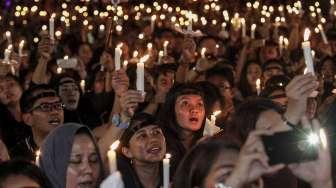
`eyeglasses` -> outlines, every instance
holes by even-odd
[[[64,109],[64,104],[63,104],[60,102],[55,102],[53,103],[43,103],[37,106],[32,108],[32,109],[28,111],[30,112],[36,110],[38,110],[44,112],[50,112],[54,110],[59,111]]]

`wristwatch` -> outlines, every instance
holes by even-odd
[[[117,127],[123,129],[124,129],[128,128],[129,124],[129,121],[123,123],[120,115],[118,114],[114,114],[111,119],[111,123]]]

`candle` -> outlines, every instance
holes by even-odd
[[[121,59],[122,52],[121,48],[123,44],[122,43],[118,45],[117,46],[115,49],[115,58],[114,56],[115,70],[117,71],[119,70],[121,66],[120,61],[120,57]]]
[[[207,57],[205,55],[206,51],[206,48],[204,46],[201,50],[201,57],[203,58]]]
[[[193,19],[193,15],[191,11],[189,11],[187,15],[188,19],[188,24],[189,22],[187,29],[188,31],[192,31]]]
[[[57,73],[57,74],[61,74],[62,72],[62,68],[61,67],[57,67],[57,71],[56,69]]]
[[[35,165],[39,166],[39,161],[41,153],[40,150],[37,150],[35,156]]]
[[[151,31],[153,32],[155,27],[156,15],[152,15],[151,18]]]
[[[279,50],[281,56],[283,50],[284,36],[281,35],[279,38],[279,42],[278,40],[279,46]]]
[[[136,84],[137,90],[142,92],[143,94],[145,90],[144,89],[144,62],[148,60],[149,59],[149,55],[146,55],[142,57],[137,65],[137,71],[136,69],[137,75]]]
[[[123,64],[123,68],[126,69],[127,69],[128,61],[126,60],[124,60]]]
[[[4,55],[4,61],[5,63],[9,63],[10,59],[11,50],[7,48],[6,50],[5,48]]]
[[[22,40],[21,41],[19,45],[19,56],[22,57],[23,56],[23,52],[24,42],[26,41]]]
[[[159,51],[159,53],[158,64],[161,64],[162,58],[164,54],[164,52],[163,51]]]
[[[216,116],[217,116],[222,112],[220,110],[218,111],[213,112],[213,114],[211,116],[210,124],[211,126],[215,126],[216,120]]]
[[[251,27],[251,39],[255,39],[255,36],[256,24],[252,24]]]
[[[242,33],[242,38],[245,38],[246,36],[246,23],[244,18],[241,18],[240,21],[241,21]]]
[[[334,11],[334,2],[335,4],[334,0],[330,0],[330,5],[329,14],[332,15],[333,15]]]
[[[256,84],[257,94],[259,96],[261,92],[261,80],[259,78],[256,80]]]
[[[304,53],[304,57],[307,68],[307,72],[310,73],[315,74],[314,71],[313,61],[311,51],[310,43],[309,41],[310,31],[307,27],[304,32],[304,42],[302,42],[302,48]]]
[[[289,43],[289,42],[288,38],[284,37],[283,41],[284,45],[284,48],[287,49],[288,49]]]
[[[110,149],[107,154],[108,160],[109,162],[110,174],[115,173],[113,172],[117,171],[117,167],[116,154],[115,150],[117,149],[120,143],[120,141],[118,140],[114,142],[110,147]]]
[[[167,56],[168,54],[167,48],[169,43],[169,41],[165,41],[164,44],[164,55]]]
[[[85,83],[86,85],[85,80],[81,80],[80,83],[80,87],[83,93],[85,92]]]
[[[328,44],[328,40],[325,33],[322,25],[320,24],[318,24],[318,27],[320,31],[324,44]]]
[[[138,54],[139,54],[137,50],[136,49],[133,53],[133,58],[137,58]]]
[[[49,20],[49,35],[51,40],[54,40],[54,18],[55,14],[52,14],[52,15]]]
[[[148,43],[147,46],[148,51],[152,51],[153,44],[152,43]]]
[[[163,180],[163,188],[169,188],[169,184],[170,170],[170,160],[171,156],[170,154],[166,154],[164,159],[163,160],[163,177],[164,175]]]
[[[6,31],[5,34],[8,44],[12,44],[11,32],[10,31]]]

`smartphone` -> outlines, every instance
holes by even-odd
[[[265,151],[269,158],[269,164],[272,165],[281,163],[286,164],[298,163],[307,161],[311,161],[317,159],[318,153],[319,141],[315,141],[310,139],[313,132],[311,130],[303,129],[294,129],[294,130],[283,132],[276,133],[270,136],[262,136],[262,140],[264,145]],[[317,134],[314,135],[317,136]],[[319,139],[319,137],[316,138]]]
[[[65,69],[71,69],[76,67],[77,65],[77,59],[75,58],[71,58],[69,59],[58,59],[57,61],[57,65],[62,68]]]

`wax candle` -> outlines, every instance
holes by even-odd
[[[210,125],[215,126],[216,121],[216,117],[221,113],[220,109],[219,111],[212,112],[214,113],[211,115]]]
[[[256,24],[252,24],[251,27],[251,39],[255,39],[255,36]]]
[[[204,46],[201,50],[201,57],[203,58],[207,57],[205,55],[206,51],[206,48]]]
[[[161,64],[163,55],[164,55],[164,52],[163,51],[159,51],[159,53],[158,64]]]
[[[307,27],[304,32],[304,41],[302,43],[302,47],[304,55],[305,62],[307,67],[307,72],[310,73],[315,74],[314,71],[313,61],[311,51],[310,43],[309,41],[310,31]]]
[[[258,78],[256,81],[256,85],[257,95],[259,96],[261,92],[261,80]]]
[[[164,56],[167,56],[168,54],[167,48],[169,43],[169,41],[164,41]]]
[[[10,31],[6,31],[5,34],[8,44],[12,44],[11,32]]]
[[[279,42],[278,40],[279,46],[279,50],[281,56],[283,50],[284,36],[281,35],[279,38]]]
[[[54,14],[50,17],[49,22],[49,35],[51,40],[52,40],[56,39],[54,37]]]
[[[166,154],[164,159],[163,160],[163,188],[169,188],[169,184],[170,170],[170,160],[171,156],[170,154]]]
[[[116,71],[120,69],[121,65],[120,63],[120,59],[122,54],[122,52],[121,48],[123,44],[122,43],[118,45],[117,46],[115,49],[115,54],[114,58],[115,68]]]
[[[322,25],[320,24],[318,24],[318,27],[320,31],[322,39],[324,43],[324,44],[328,44],[328,40],[326,36],[325,32]]]
[[[156,15],[152,15],[151,18],[151,31],[153,32],[155,27]]]
[[[83,93],[85,92],[85,84],[86,86],[85,80],[81,80],[80,83],[80,87]]]
[[[10,59],[11,50],[7,48],[6,50],[5,48],[4,55],[4,61],[5,63],[9,63]]]
[[[137,90],[142,92],[143,94],[144,92],[144,62],[148,60],[149,56],[150,55],[145,55],[144,57],[140,58],[139,64],[138,62],[137,65],[137,75],[136,84]]]
[[[23,49],[25,41],[23,40],[22,39],[19,45],[19,56],[22,57],[23,55]]]
[[[242,34],[242,38],[245,38],[246,36],[246,23],[244,18],[241,18],[240,22],[241,21]]]
[[[114,142],[110,147],[110,149],[107,154],[108,160],[109,162],[110,174],[115,173],[113,172],[117,171],[117,166],[116,155],[116,151],[115,151],[118,147],[120,143],[120,141],[118,140]]]
[[[40,150],[37,150],[35,154],[35,165],[39,166],[39,161],[41,153]]]
[[[193,15],[191,11],[189,11],[187,15],[189,24],[188,25],[187,29],[188,31],[192,31],[193,29],[192,30],[193,25],[192,27],[193,23]]]

